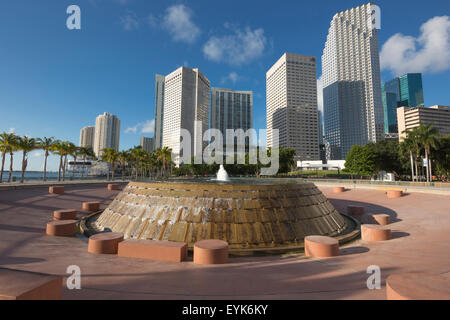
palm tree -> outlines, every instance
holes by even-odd
[[[92,147],[79,147],[79,155],[82,156],[83,160],[82,173],[82,177],[84,177],[85,165],[86,158],[90,158],[94,157],[94,153]]]
[[[55,143],[54,137],[50,137],[50,138],[45,137],[43,138],[38,138],[37,140],[38,148],[39,148],[45,151],[45,155],[43,173],[43,181],[46,182],[47,180],[46,174],[47,168],[47,160],[50,152],[53,151],[56,141]]]
[[[401,144],[401,146],[404,150],[408,152],[410,157],[411,171],[411,180],[414,181],[417,177],[417,170],[415,173],[414,167],[415,159],[417,158],[416,155],[415,143],[412,135],[408,135],[403,141]],[[407,133],[406,131],[402,133]],[[415,155],[413,158],[413,154]]]
[[[426,170],[427,182],[430,182],[432,179],[432,174],[431,161],[429,158],[431,155],[431,148],[436,148],[438,143],[439,134],[437,129],[432,127],[433,124],[426,124],[428,125],[421,124],[417,129],[418,138],[425,151],[425,157],[427,165]]]
[[[37,146],[36,139],[32,138],[27,137],[29,136],[23,136],[25,137],[21,137],[18,139],[17,148],[18,150],[22,150],[23,152],[22,164],[21,177],[21,183],[25,182],[24,181],[24,175],[27,165],[28,162],[27,155],[30,151],[35,150]]]
[[[16,140],[13,145],[11,145],[8,149],[8,151],[10,155],[10,165],[8,178],[8,182],[11,182],[13,170],[13,160],[14,152],[18,151],[17,150],[17,140]]]
[[[130,152],[128,151],[121,151],[120,153],[119,151],[118,157],[119,165],[121,166],[122,170],[122,180],[124,180],[124,175],[126,168],[126,166],[128,162],[130,159]]]
[[[71,155],[76,151],[77,147],[73,143],[68,141],[64,141],[63,144],[63,149],[64,159],[62,173],[62,180],[65,181],[65,176],[67,164],[67,159],[68,155]]]
[[[59,162],[59,167],[58,172],[57,181],[61,181],[61,174],[63,163],[63,159],[65,150],[65,146],[63,142],[59,140],[55,142],[53,148],[53,152],[55,155],[59,155],[60,159]]]
[[[2,154],[2,161],[0,175],[0,183],[4,182],[3,181],[4,164],[5,164],[6,153],[8,153],[10,148],[14,146],[17,140],[17,136],[15,135],[16,134],[4,132],[0,134],[0,147]]]
[[[172,149],[171,149],[167,147],[162,147],[164,148],[158,148],[156,151],[157,156],[157,160],[160,161],[161,165],[162,175],[165,176],[166,174],[166,169],[169,163],[172,161],[171,157]]]
[[[110,165],[112,176],[112,180],[114,180],[114,166],[119,156],[118,152],[113,148],[104,148],[106,149],[102,149],[103,154],[102,155],[102,160],[108,162]],[[107,180],[109,180],[109,171],[108,169],[107,176]]]

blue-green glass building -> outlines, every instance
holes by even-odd
[[[398,133],[397,124],[396,109],[401,106],[416,107],[424,106],[424,99],[422,83],[422,77],[420,73],[409,73],[399,77],[395,78],[382,84],[382,99],[384,114],[384,121],[385,133]]]

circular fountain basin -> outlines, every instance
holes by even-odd
[[[186,242],[191,249],[196,241],[208,239],[220,239],[228,242],[230,252],[247,251],[290,251],[303,248],[304,236],[317,235],[337,237],[341,241],[358,236],[356,229],[357,223],[353,219],[339,213],[317,187],[312,183],[263,179],[233,179],[229,182],[221,183],[212,181],[130,182],[101,214],[88,224],[98,231],[110,230],[123,233],[125,238],[163,240]]]

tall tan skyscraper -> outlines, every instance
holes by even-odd
[[[145,137],[141,137],[140,140],[140,145],[145,152],[151,153],[154,149],[154,138]]]
[[[99,115],[96,119],[95,133],[94,144],[94,152],[97,157],[101,157],[102,153],[102,149],[107,148],[114,148],[117,152],[119,148],[120,126],[120,121],[117,116],[111,114],[106,111],[103,115]]]
[[[92,148],[94,144],[95,130],[95,126],[85,126],[87,127],[83,127],[80,131],[80,139],[79,146],[82,147],[90,147]]]
[[[155,78],[155,118],[154,141],[154,148],[156,149],[162,147],[163,118],[164,106],[164,87],[165,77],[156,73]]]
[[[285,147],[296,149],[296,156],[298,160],[319,160],[318,133],[316,57],[290,53],[286,53],[266,72],[266,92],[267,114],[267,144],[270,148],[273,144],[272,137],[272,129],[279,129],[279,147]]]
[[[181,164],[179,159],[181,146],[181,128],[188,130],[191,135],[191,156],[195,155],[195,150],[202,149],[204,145],[203,140],[197,137],[197,129],[194,125],[195,120],[202,122],[202,128],[201,137],[209,127],[209,100],[210,81],[201,73],[199,69],[192,69],[184,67],[180,67],[165,77],[164,90],[164,101],[163,122],[162,145],[171,148],[174,155],[174,163]]]

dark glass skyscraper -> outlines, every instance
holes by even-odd
[[[382,99],[384,114],[385,133],[397,133],[397,116],[396,109],[401,106],[412,107],[424,106],[424,98],[422,84],[422,77],[420,73],[409,73],[399,77],[398,77],[386,82],[382,86]]]

